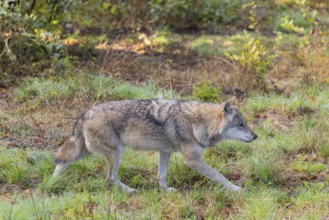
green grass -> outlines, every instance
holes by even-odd
[[[247,193],[246,192],[244,203],[241,207],[241,210],[237,217],[237,219],[273,219],[276,211],[277,210],[279,206],[278,199],[281,195],[283,193],[278,190],[262,186],[259,186],[259,190],[255,189]]]
[[[229,36],[212,36],[204,35],[191,40],[190,45],[189,43],[188,48],[200,54],[207,55],[219,55],[232,54],[239,53],[243,44],[248,40],[242,35],[244,34],[235,34],[237,35]]]
[[[58,180],[52,180],[51,175],[55,167],[52,150],[16,147],[2,145],[0,149],[0,219],[68,219],[72,218],[89,219],[213,219],[278,219],[287,218],[310,219],[320,219],[327,215],[329,198],[328,165],[328,119],[327,108],[329,97],[327,87],[311,87],[298,89],[289,96],[274,94],[263,95],[255,94],[247,99],[241,110],[260,137],[250,144],[236,141],[225,141],[216,148],[206,149],[204,156],[204,160],[224,175],[233,178],[233,182],[244,186],[244,191],[237,193],[232,193],[187,167],[181,154],[177,153],[173,154],[169,168],[168,183],[179,191],[172,193],[160,192],[157,180],[157,154],[150,152],[139,152],[127,149],[119,173],[121,180],[128,185],[139,189],[140,194],[128,195],[107,181],[107,160],[103,157],[95,154],[71,165]],[[83,92],[89,100],[94,102],[110,99],[137,98],[148,98],[162,95],[169,98],[175,96],[173,92],[162,90],[151,84],[145,84],[140,86],[119,82],[112,78],[101,75],[84,75],[79,78],[71,76],[64,80],[50,77],[46,79],[29,78],[30,86],[23,82],[16,90],[17,100],[39,100],[50,103],[59,98],[47,96],[43,90],[31,89],[36,85],[45,88],[44,82],[49,87],[65,83],[74,93],[63,94],[68,101]],[[42,111],[42,106],[35,111]]]
[[[47,151],[38,151],[2,149],[2,154],[7,160],[2,160],[1,179],[6,181],[3,185],[8,186],[23,181],[23,177],[15,182],[6,179],[5,173],[11,172],[13,176],[21,173],[16,169],[11,169],[9,165],[19,161],[28,172],[24,172],[24,176],[29,182],[36,176],[40,177],[36,186],[23,196],[20,190],[13,190],[12,200],[13,205],[6,199],[1,199],[0,206],[2,218],[27,219],[42,218],[49,219],[58,218],[62,219],[78,217],[83,218],[105,218],[109,215],[115,218],[158,218],[162,215],[166,215],[187,218],[195,216],[201,208],[207,201],[218,200],[217,207],[223,207],[232,200],[232,195],[215,185],[206,192],[197,188],[192,192],[186,191],[183,186],[175,184],[175,179],[184,172],[188,173],[179,156],[177,160],[179,169],[172,162],[169,173],[174,176],[168,180],[181,191],[173,194],[167,194],[159,191],[156,181],[157,154],[139,153],[131,150],[127,150],[120,172],[121,179],[126,183],[141,190],[140,194],[134,195],[127,195],[116,187],[110,186],[106,178],[107,165],[104,158],[94,155],[76,163],[67,169],[60,179],[55,181],[49,178],[54,167],[53,161],[49,160],[51,153]],[[215,209],[204,215],[215,216]],[[194,172],[190,177],[200,176]],[[191,202],[197,207],[190,207]],[[194,184],[199,185],[195,180]],[[189,181],[184,179],[179,181]],[[161,206],[165,204],[169,206]]]
[[[45,78],[31,77],[24,79],[14,91],[14,99],[19,102],[27,101],[32,99],[37,100],[43,103],[50,103],[56,100],[71,99],[79,95],[83,94],[88,96],[89,100],[95,102],[105,100],[136,99],[157,98],[157,97],[170,98],[177,96],[174,92],[161,89],[150,83],[144,83],[139,86],[133,85],[131,83],[121,82],[116,80],[111,77],[108,77],[101,74],[87,74],[79,73],[61,77],[49,77]]]
[[[310,93],[313,92],[314,95],[298,93],[294,93],[289,97],[284,96],[275,94],[271,94],[263,96],[256,96],[248,100],[246,107],[246,111],[249,111],[255,114],[263,112],[266,110],[274,110],[274,109],[278,112],[292,115],[301,114],[306,114],[314,112],[318,108],[322,109],[323,105],[327,104],[328,96],[325,92],[317,93],[315,91],[310,91]]]
[[[39,97],[44,100],[50,101],[56,98],[61,99],[59,98],[68,97],[74,95],[75,91],[75,89],[72,85],[58,81],[58,80],[50,78],[49,79],[41,78],[35,78],[29,77],[24,80],[21,85],[18,89],[16,89],[14,96],[19,101],[25,101],[29,98],[34,97]]]

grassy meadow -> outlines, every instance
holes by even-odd
[[[50,178],[55,166],[53,159],[53,152],[67,137],[75,118],[83,109],[107,99],[142,98],[154,98],[158,97],[192,99],[199,98],[191,96],[181,96],[175,92],[162,89],[151,83],[136,86],[129,83],[118,81],[100,74],[92,75],[74,74],[67,79],[46,78],[25,78],[11,93],[11,102],[3,102],[1,120],[8,131],[2,133],[0,161],[1,200],[0,207],[2,219],[67,219],[72,218],[95,219],[224,219],[281,219],[285,218],[300,219],[327,219],[329,213],[328,162],[329,155],[328,122],[329,94],[328,85],[311,85],[296,89],[288,95],[272,92],[265,94],[251,93],[241,104],[240,108],[260,138],[249,144],[236,141],[225,141],[215,148],[206,149],[204,157],[207,162],[234,182],[244,187],[243,192],[233,193],[226,190],[185,166],[181,155],[177,152],[171,159],[168,180],[169,184],[179,190],[173,193],[160,192],[157,181],[157,154],[153,152],[136,152],[126,148],[124,160],[120,170],[120,176],[123,182],[140,190],[139,194],[129,195],[110,185],[106,178],[107,170],[107,162],[102,156],[93,155],[72,165],[59,180],[54,181]],[[196,90],[195,95],[201,90]]]
[[[49,55],[41,55],[39,50],[27,51],[23,41],[16,44],[20,52],[15,59],[0,56],[3,69],[0,73],[0,219],[207,219],[329,219],[329,32],[328,7],[322,6],[328,1],[318,1],[318,13],[316,17],[305,5],[305,1],[297,1],[301,11],[289,1],[275,1],[288,6],[281,6],[276,18],[270,21],[262,17],[262,10],[246,10],[243,14],[252,27],[246,28],[244,23],[226,24],[220,27],[229,30],[216,33],[203,27],[196,31],[192,27],[186,31],[166,26],[153,28],[149,33],[138,30],[107,33],[105,29],[107,20],[104,13],[85,21],[87,10],[75,17],[72,28],[63,17],[63,26],[75,29],[56,35],[59,23],[51,22],[53,35],[41,29],[35,30],[40,38],[46,39]],[[241,192],[230,192],[187,167],[180,153],[172,154],[168,176],[168,185],[177,188],[176,192],[166,193],[159,190],[157,175],[157,152],[139,152],[126,148],[124,158],[119,173],[122,182],[139,190],[139,194],[127,194],[109,183],[107,179],[107,161],[102,155],[92,155],[71,165],[58,180],[52,180],[51,176],[55,166],[53,159],[54,152],[69,137],[73,125],[79,114],[99,103],[112,100],[161,98],[208,101],[220,103],[235,95],[239,100],[238,106],[252,128],[258,135],[258,139],[250,143],[227,141],[206,150],[203,156],[204,160],[234,183],[244,188]],[[21,55],[25,53],[35,54],[32,61]],[[270,34],[267,27],[270,23],[272,28]],[[103,9],[111,7],[104,2]],[[0,40],[8,35],[0,34]]]

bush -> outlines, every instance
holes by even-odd
[[[248,27],[249,29],[254,30],[255,34],[253,35],[244,30],[244,41],[246,42],[243,46],[239,55],[235,54],[231,55],[226,53],[227,56],[241,64],[243,68],[243,78],[247,78],[246,83],[242,86],[246,89],[250,89],[254,87],[257,87],[264,91],[266,90],[265,75],[268,71],[270,64],[276,55],[270,54],[267,48],[260,39],[260,30],[259,23],[257,20],[256,10],[258,6],[254,1],[243,6],[245,8],[249,8],[249,21],[250,23]]]
[[[220,93],[220,89],[212,85],[208,82],[204,82],[201,86],[195,87],[193,88],[192,97],[200,100],[214,102],[214,101],[218,101],[219,93]]]
[[[34,62],[42,60],[47,60],[47,58],[59,58],[63,53],[64,49],[63,45],[54,34],[44,29],[45,25],[36,15],[32,13],[32,5],[30,9],[27,4],[19,4],[19,1],[11,0],[13,1],[4,1],[0,2],[0,47],[3,51],[0,51],[0,60],[2,68],[0,70],[0,80],[8,79],[8,76],[23,72],[27,72],[26,70],[31,68],[31,62]]]
[[[241,0],[234,0],[230,1],[226,0],[212,0],[200,1],[194,0],[190,1],[184,0],[185,1],[169,0],[153,0],[148,3],[151,19],[156,22],[164,25],[168,25],[175,28],[198,27],[204,28],[208,27],[212,27],[219,24],[229,24],[233,21],[238,18],[238,12],[240,9],[242,2]]]

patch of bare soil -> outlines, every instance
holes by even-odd
[[[72,127],[75,121],[78,117],[80,113],[89,108],[92,103],[87,103],[87,100],[77,98],[72,100],[59,100],[49,105],[37,105],[32,102],[23,102],[21,103],[13,102],[11,95],[13,92],[13,87],[5,91],[4,98],[0,99],[0,146],[26,148],[51,149],[55,149],[63,143],[67,139],[71,132]]]
[[[255,124],[258,124],[263,121],[269,118],[271,118],[273,121],[272,125],[278,130],[287,131],[289,131],[291,127],[292,127],[294,122],[297,118],[289,114],[284,114],[281,112],[275,109],[271,109],[262,112],[255,115],[254,120]]]
[[[183,95],[190,95],[192,91],[193,86],[208,81],[218,86],[228,88],[233,91],[232,86],[236,86],[242,76],[241,68],[225,57],[216,55],[211,55],[207,56],[198,54],[186,48],[187,41],[183,40],[178,43],[172,43],[164,48],[147,45],[142,38],[139,42],[133,44],[118,40],[110,44],[98,45],[93,53],[89,53],[90,57],[86,57],[86,54],[78,45],[68,46],[70,54],[79,57],[83,67],[87,67],[95,72],[101,72],[105,74],[113,76],[118,79],[135,83],[147,82],[151,81],[156,83],[163,88],[176,90]]]

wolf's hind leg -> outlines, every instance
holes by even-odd
[[[223,185],[226,189],[233,191],[238,191],[242,189],[240,187],[233,184],[228,180],[221,174],[207,164],[201,159],[201,154],[199,153],[203,151],[202,147],[198,146],[190,147],[192,146],[184,146],[182,152],[185,158],[185,163],[190,167],[196,170],[203,175],[208,178]]]
[[[115,149],[111,149],[110,152],[107,152],[106,156],[108,160],[109,164],[109,168],[108,175],[109,180],[114,184],[118,186],[124,191],[128,193],[138,192],[139,191],[135,189],[128,186],[121,182],[118,176],[118,171],[122,160],[123,154],[123,146],[121,146]]]
[[[171,154],[172,153],[162,152],[160,150],[159,155],[159,164],[158,168],[159,182],[160,187],[166,192],[171,192],[175,191],[175,189],[171,187],[168,187],[167,184],[166,179],[168,171],[169,162]]]

